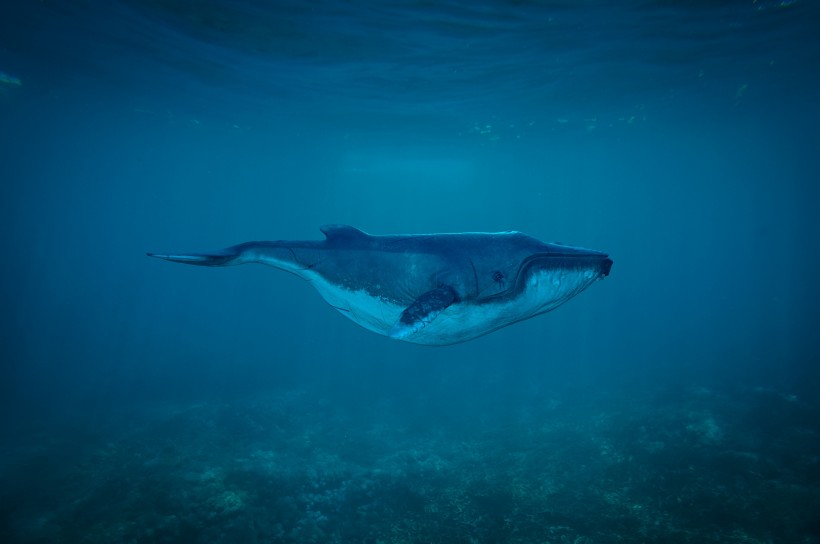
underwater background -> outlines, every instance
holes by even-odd
[[[89,0],[6,2],[0,9],[0,302],[0,541],[11,543],[342,543],[820,543],[820,288],[817,280],[820,261],[820,4],[811,1],[427,2]],[[262,265],[210,270],[147,259],[146,251],[207,251],[251,240],[321,240],[321,224],[349,224],[373,234],[519,230],[540,239],[608,251],[614,263],[610,276],[556,310],[463,344],[432,349],[370,333],[341,316],[299,278]]]

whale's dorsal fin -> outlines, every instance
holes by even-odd
[[[320,227],[321,232],[323,232],[328,240],[350,239],[363,237],[367,237],[368,235],[362,231],[352,226],[341,224],[328,224]]]
[[[444,285],[425,293],[420,296],[402,312],[399,319],[388,332],[388,336],[395,339],[403,339],[419,331],[429,324],[444,310],[458,300],[457,292],[450,286]]]

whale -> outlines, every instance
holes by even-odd
[[[201,253],[146,253],[151,257],[192,265],[213,267],[260,263],[292,273],[309,282],[332,307],[362,327],[390,338],[423,345],[440,346],[464,342],[555,309],[610,273],[613,262],[605,252],[555,243],[546,243],[518,231],[489,233],[481,232],[393,235],[371,235],[349,225],[325,225],[320,228],[324,240],[246,242],[216,251]]]

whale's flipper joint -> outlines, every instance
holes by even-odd
[[[419,331],[429,324],[443,311],[459,299],[453,287],[445,285],[424,293],[420,296],[402,312],[397,322],[388,332],[388,336],[395,339],[403,339]]]

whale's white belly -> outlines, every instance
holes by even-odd
[[[592,270],[577,270],[556,269],[537,271],[530,276],[525,287],[516,296],[478,302],[469,300],[458,302],[446,308],[429,324],[414,334],[403,339],[409,342],[430,345],[446,345],[462,342],[491,332],[505,326],[552,310],[583,290],[600,277]],[[309,272],[304,275],[328,303],[347,317],[366,329],[387,336],[390,329],[396,324],[405,308],[392,302],[385,297],[373,296],[366,289],[352,290],[329,282],[319,274]]]

